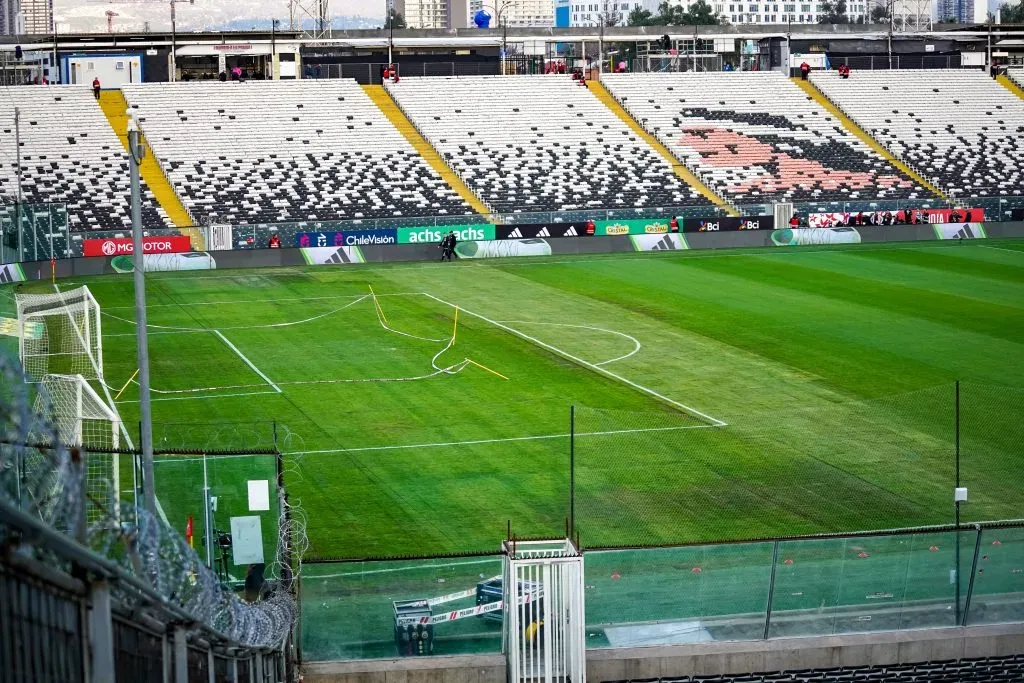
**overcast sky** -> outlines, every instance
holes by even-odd
[[[137,31],[143,29],[143,22],[149,21],[151,31],[170,30],[169,0],[149,0],[130,2],[104,2],[100,0],[55,0],[55,15],[58,22],[70,24],[70,30],[106,30],[106,11],[118,12],[118,16],[113,18],[114,31]],[[178,30],[192,30],[221,25],[234,20],[245,20],[279,18],[286,26],[288,17],[288,5],[286,0],[195,0],[194,6],[180,1],[175,8]],[[330,0],[330,12],[332,16],[357,15],[382,18],[385,14],[385,0]]]

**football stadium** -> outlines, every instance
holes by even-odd
[[[0,586],[2,681],[245,681],[595,683],[714,681],[1014,681],[1024,675],[1024,31],[1022,26],[901,26],[850,26],[688,26],[351,31],[5,38],[0,113],[0,348],[4,434],[0,442]]]

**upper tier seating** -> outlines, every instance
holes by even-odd
[[[739,674],[707,675],[635,679],[613,683],[780,683],[785,682],[848,683],[898,683],[902,681],[921,683],[1001,683],[1018,682],[1024,679],[1024,655],[1017,654],[1008,656],[871,666],[854,666],[762,672]]]
[[[566,75],[407,78],[387,86],[405,113],[472,190],[497,213],[709,205],[708,199],[676,177],[669,164],[590,92]]]
[[[6,203],[13,203],[17,195],[17,171],[14,122],[15,107],[20,111],[22,194],[24,204],[66,204],[70,231],[131,229],[129,158],[95,99],[89,86],[34,86],[5,87],[0,100],[0,194]],[[145,228],[171,227],[170,223],[143,182],[142,222]]]
[[[1010,79],[1020,87],[1024,88],[1024,67],[1012,67],[1007,69],[1006,74]]]
[[[717,192],[737,204],[752,202],[919,198],[932,196],[847,130],[830,113],[778,72],[744,72],[727,74],[695,73],[608,74],[601,80],[629,113]]]
[[[927,178],[934,178],[940,187],[953,190],[956,197],[1022,195],[1024,189],[1024,101],[979,70],[893,70],[889,71],[855,71],[849,80],[843,80],[833,71],[813,72],[811,78],[813,83],[864,129]]]
[[[122,88],[149,142],[179,196],[198,222],[245,224],[313,220],[342,220],[474,213],[471,208],[428,166],[353,80],[302,80],[298,81],[198,82],[128,85]]]

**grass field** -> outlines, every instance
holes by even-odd
[[[569,413],[576,405],[576,517],[585,545],[663,543],[944,523],[952,519],[954,380],[963,380],[961,437],[968,520],[1019,518],[1024,485],[1020,462],[1024,433],[1024,272],[1024,241],[988,241],[984,244],[877,245],[570,259],[151,274],[148,281],[154,420],[178,426],[157,429],[157,444],[210,448],[207,433],[264,441],[273,421],[288,462],[287,489],[308,517],[312,556],[423,554],[496,549],[509,520],[518,536],[562,533],[569,506]],[[108,384],[119,388],[135,370],[132,282],[128,275],[57,282],[63,288],[87,283],[103,309],[104,361]],[[137,389],[130,385],[117,402],[125,421],[137,420]],[[168,490],[188,491],[202,485],[189,476],[175,477]]]

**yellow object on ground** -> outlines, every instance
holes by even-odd
[[[168,181],[151,149],[146,143],[146,154],[140,165],[140,175],[175,227],[190,238],[193,249],[201,251],[205,249],[205,241],[200,231],[193,226],[193,222],[173,188]],[[101,91],[99,104],[125,149],[127,149],[127,129],[128,125],[127,104],[123,94],[120,90]]]
[[[485,215],[491,213],[486,206],[447,164],[428,141],[423,138],[382,85],[362,85],[363,89],[378,108],[420,155],[445,181],[451,187],[477,212]]]
[[[677,159],[665,146],[649,133],[626,111],[603,85],[598,80],[588,80],[587,84],[591,91],[600,101],[669,163],[677,176],[696,189],[704,196],[716,205],[724,209],[731,215],[738,215],[726,201],[705,184],[688,168]]]
[[[943,199],[948,199],[943,192],[896,157],[846,115],[809,81],[794,76],[791,80],[814,100],[828,111],[851,133],[866,143],[894,166],[919,184]]]

